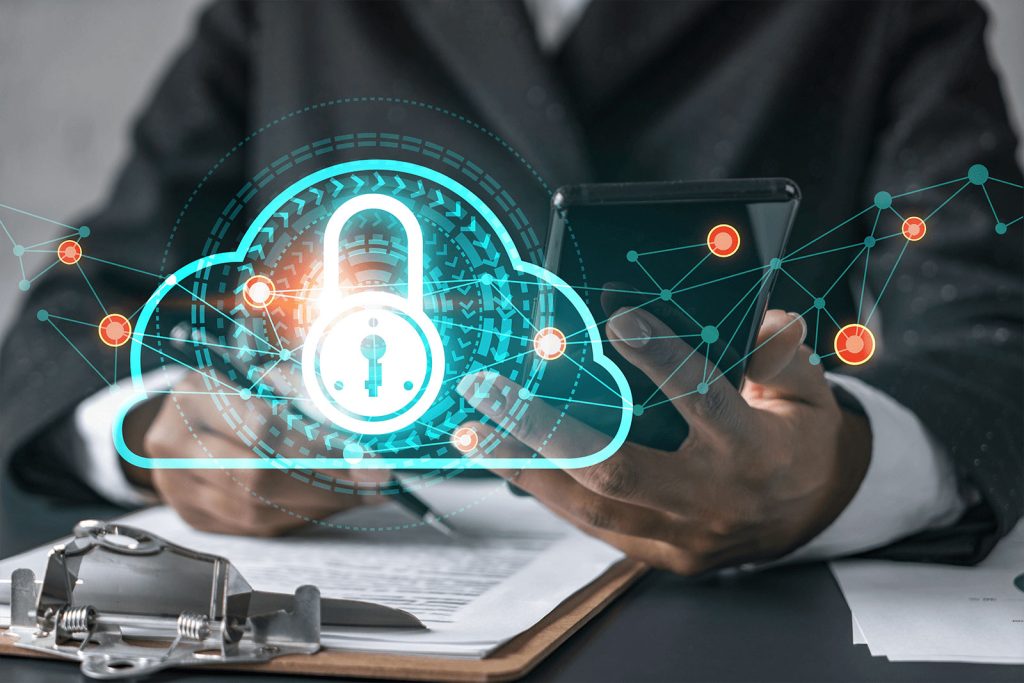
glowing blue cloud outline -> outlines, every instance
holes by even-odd
[[[479,469],[575,469],[597,464],[614,454],[625,441],[632,418],[632,396],[626,378],[618,367],[604,355],[594,319],[581,297],[557,275],[537,265],[522,261],[515,245],[497,215],[469,190],[448,176],[411,162],[371,159],[341,163],[313,173],[296,182],[276,196],[252,222],[235,250],[206,256],[181,267],[160,284],[141,309],[130,341],[130,371],[132,387],[136,392],[120,407],[113,426],[113,438],[117,452],[128,463],[145,469],[206,469],[221,468],[244,469],[394,469],[431,469],[456,468]],[[622,400],[622,415],[617,429],[609,444],[596,453],[575,458],[438,458],[376,457],[350,462],[343,457],[331,458],[218,458],[151,458],[134,453],[125,442],[122,434],[124,419],[131,408],[148,397],[142,378],[141,359],[143,335],[157,306],[166,294],[184,280],[203,269],[222,264],[243,262],[259,231],[288,200],[309,187],[327,178],[366,170],[387,171],[417,175],[445,187],[470,205],[485,219],[505,249],[515,270],[535,277],[553,286],[576,308],[588,330],[587,334],[595,362],[610,373]]]

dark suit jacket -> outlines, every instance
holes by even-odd
[[[134,151],[104,208],[83,222],[91,225],[90,252],[147,271],[168,272],[198,255],[224,203],[262,166],[304,143],[339,133],[409,131],[458,151],[496,174],[535,226],[545,225],[549,194],[497,140],[508,141],[548,183],[788,175],[800,183],[804,198],[793,241],[798,245],[864,208],[880,188],[896,193],[964,176],[970,164],[985,163],[993,176],[1021,182],[1005,106],[983,45],[984,12],[973,3],[763,2],[595,3],[554,59],[541,54],[524,8],[517,2],[421,2],[217,4],[203,16],[195,38],[172,65],[135,128]],[[984,500],[954,527],[920,535],[883,551],[889,557],[971,563],[982,558],[1022,513],[1022,229],[997,237],[986,198],[973,186],[944,208],[923,242],[906,251],[881,303],[883,348],[872,362],[855,370],[845,367],[913,410],[949,451],[959,476],[979,491]],[[67,477],[55,465],[66,451],[67,420],[75,406],[103,383],[63,340],[34,317],[38,308],[79,318],[99,317],[98,307],[76,272],[55,269],[35,285],[2,350],[0,458],[16,454],[19,472],[54,489]],[[153,279],[91,261],[84,266],[111,310],[133,311],[151,290]],[[797,275],[816,292],[826,289],[847,267],[850,251],[799,261]],[[100,370],[111,377],[113,355],[96,341],[95,329],[71,325],[63,328]],[[867,287],[879,292],[903,240],[886,240],[873,251]],[[344,97],[397,98],[365,104],[314,107],[228,151],[258,127],[295,110]],[[806,310],[809,295],[782,278],[772,304],[791,310]],[[834,288],[828,302],[838,319],[857,317],[851,286]],[[822,250],[862,240],[870,224],[833,232],[819,243]],[[442,106],[480,123],[486,131],[401,102],[405,98]],[[916,196],[925,215],[943,199],[947,188]],[[242,230],[240,220],[225,237],[229,244]],[[1003,212],[1020,210],[1019,192]],[[175,225],[183,205],[190,220]]]

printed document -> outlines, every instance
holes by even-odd
[[[1024,664],[1024,523],[1018,523],[983,562],[973,567],[877,560],[850,559],[831,563],[832,570],[852,613],[853,643],[867,646],[873,656],[884,656],[893,661],[945,661]]]
[[[414,521],[394,503],[361,507],[332,517],[325,523],[282,538],[253,538],[204,533],[190,528],[168,507],[155,507],[128,515],[120,520],[186,547],[227,557],[256,590],[291,593],[302,584],[316,584],[324,597],[374,601],[413,612],[429,629],[425,631],[374,629],[332,629],[322,635],[323,644],[332,648],[471,658],[482,658],[515,636],[533,626],[568,597],[592,582],[623,557],[619,551],[576,530],[532,499],[512,495],[501,480],[451,480],[415,491],[437,511],[455,514],[446,519],[459,533],[452,539]],[[27,567],[41,575],[49,545],[0,562],[0,577],[8,578],[15,567]],[[8,583],[3,583],[0,602],[9,602]],[[9,619],[7,604],[0,605],[3,624]]]

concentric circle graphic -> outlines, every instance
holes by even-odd
[[[76,240],[64,240],[58,245],[57,252],[57,257],[60,262],[66,265],[72,265],[76,264],[81,260],[83,253],[81,245]]]
[[[123,315],[116,313],[112,313],[105,316],[100,322],[97,329],[101,341],[108,346],[116,348],[124,345],[131,339],[132,331],[132,326],[128,318]]]
[[[722,258],[726,258],[735,254],[739,250],[741,242],[740,234],[736,228],[731,225],[725,224],[720,224],[715,226],[708,232],[707,241],[708,248],[713,255]]]
[[[843,363],[854,366],[863,364],[870,360],[875,351],[876,345],[873,333],[864,325],[854,323],[846,325],[839,330],[834,341],[835,352],[837,356]]]
[[[375,172],[368,165],[364,170],[311,185],[273,216],[252,246],[259,268],[248,263],[212,268],[178,287],[192,293],[191,320],[198,321],[207,349],[196,354],[195,365],[200,372],[210,372],[209,352],[231,357],[237,367],[250,366],[246,376],[229,376],[228,383],[242,387],[253,399],[242,402],[212,381],[209,386],[212,406],[258,459],[342,457],[353,465],[404,452],[451,455],[495,448],[494,438],[481,444],[475,432],[467,442],[450,431],[475,414],[456,392],[443,390],[414,429],[376,436],[349,434],[303,409],[303,385],[296,371],[306,333],[319,314],[319,295],[323,287],[323,230],[332,211],[347,199],[372,191],[389,194],[411,207],[422,222],[425,240],[424,277],[424,309],[445,339],[448,389],[485,357],[493,369],[524,385],[544,375],[544,361],[532,353],[533,317],[509,314],[509,303],[542,300],[547,297],[501,262],[474,212],[446,188],[407,174]],[[371,210],[355,217],[337,249],[341,286],[346,293],[379,290],[404,294],[407,247],[393,218]],[[397,138],[405,151],[420,150],[431,163],[440,155],[450,170],[496,210],[526,249],[522,257],[539,261],[542,242],[512,197],[495,183],[494,176],[456,152],[417,138],[365,131],[331,137],[333,151],[347,153],[359,139],[359,156],[381,154]],[[297,468],[286,475],[342,495],[366,492],[366,485],[340,473]],[[246,197],[244,188],[227,205],[206,246],[207,255],[222,249],[230,224],[241,216],[239,197]],[[462,469],[448,467],[402,474],[404,488],[429,486],[459,475]],[[308,175],[319,168],[305,144],[290,152],[292,178]],[[547,193],[545,183],[511,148],[493,136]],[[154,346],[161,349],[170,317],[160,316]],[[212,460],[219,455],[195,430],[195,438]],[[280,162],[254,175],[254,179],[280,173]],[[374,489],[382,496],[396,491],[390,484]],[[250,493],[274,508],[285,509],[256,492]],[[455,125],[479,126],[452,114]],[[551,306],[539,305],[537,315],[552,315]],[[246,489],[229,468],[225,473]],[[270,430],[274,438],[253,438]],[[339,101],[322,106],[341,106],[349,102]],[[258,205],[253,192],[246,201]],[[447,431],[430,425],[450,425]],[[191,421],[179,407],[182,420]],[[269,415],[259,408],[269,404]]]

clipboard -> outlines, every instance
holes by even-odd
[[[513,639],[485,658],[477,660],[325,650],[313,655],[287,655],[259,665],[243,665],[224,667],[210,666],[207,670],[224,670],[326,677],[343,677],[460,683],[497,683],[516,680],[524,676],[619,596],[648,570],[647,566],[637,561],[625,559],[616,564],[591,584],[570,597],[533,627]],[[0,656],[52,658],[46,655],[19,649],[0,638]]]
[[[485,658],[477,660],[325,650],[312,656],[285,656],[257,666],[224,667],[231,670],[268,673],[373,679],[394,679],[414,681],[437,681],[445,683],[497,683],[516,680],[523,677],[619,596],[648,570],[647,566],[635,560],[624,559],[614,565],[600,577],[566,600],[534,626],[516,637]],[[0,654],[6,654],[6,650],[0,648]]]
[[[301,643],[294,638],[283,642],[292,649],[281,650],[271,658],[249,657],[260,664],[208,664],[203,669],[334,677],[356,677],[364,679],[399,679],[417,681],[489,682],[515,680],[526,674],[638,579],[648,567],[634,560],[624,559],[608,568],[599,578],[565,600],[533,627],[522,633],[482,659],[467,659],[432,656],[323,649],[311,654],[316,648],[294,647]],[[0,655],[58,657],[45,647],[30,649],[15,645],[10,638],[0,638]],[[299,605],[302,590],[311,591],[315,596],[305,596],[305,618],[319,622],[318,592],[312,587],[304,587],[296,591],[295,602]],[[299,611],[275,613],[277,624],[268,626],[268,634],[296,628]],[[363,618],[381,616],[367,606],[353,603],[354,615]],[[12,632],[25,635],[13,620],[14,610],[12,606]],[[19,569],[28,573],[25,583],[32,580],[32,571]],[[85,527],[94,537],[97,528]],[[247,660],[236,655],[236,661]]]

